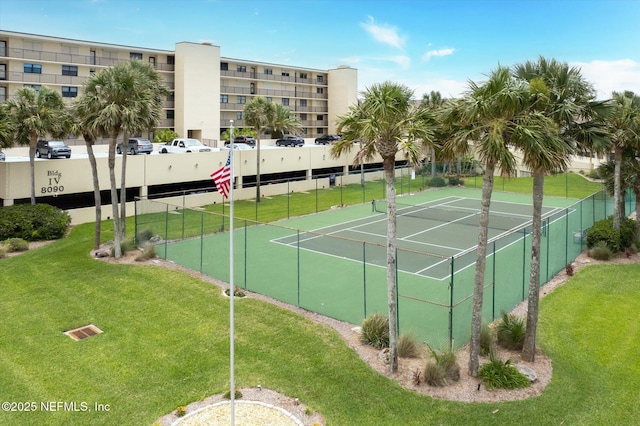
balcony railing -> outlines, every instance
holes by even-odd
[[[67,85],[79,86],[88,78],[84,76],[67,76],[52,74],[41,74],[17,72],[10,71],[7,81],[10,82],[20,82],[30,84],[44,84]]]
[[[245,79],[270,81],[291,82],[302,84],[321,86],[328,86],[327,78],[325,77],[322,82],[318,82],[317,79],[309,78],[301,78],[294,75],[285,76],[276,74],[266,74],[258,72],[245,72],[229,70],[221,70],[221,76]]]
[[[48,51],[33,50],[11,47],[7,49],[9,58],[25,59],[27,60],[56,62],[70,64],[78,64],[92,66],[102,66],[107,67],[116,65],[116,64],[129,61],[129,59],[119,58],[94,57],[86,55],[64,53]],[[152,64],[157,70],[164,71],[174,71],[175,66],[172,64],[158,62],[156,57],[156,63]]]

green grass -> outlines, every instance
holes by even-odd
[[[545,177],[544,195],[562,197],[582,199],[602,189],[602,184],[597,182],[592,182],[575,173],[567,173]],[[494,180],[494,191],[501,191],[531,194],[533,185],[533,177],[509,178],[496,177]],[[464,186],[471,188],[482,188],[482,176],[472,177],[464,178]]]
[[[0,302],[3,319],[0,329],[0,394],[4,401],[53,401],[109,404],[109,412],[0,412],[0,425],[145,425],[180,406],[213,394],[220,394],[229,388],[229,301],[221,296],[221,290],[184,273],[148,266],[111,265],[90,258],[92,224],[77,226],[67,238],[21,256],[0,260],[3,293]],[[640,393],[639,333],[634,316],[640,309],[640,286],[636,285],[640,266],[595,266],[579,271],[569,284],[555,291],[541,302],[540,345],[554,359],[554,379],[541,396],[518,402],[473,404],[437,401],[405,389],[370,370],[333,330],[252,298],[236,302],[236,384],[239,388],[258,384],[296,398],[324,415],[329,425],[520,424],[542,425],[575,424],[635,424],[640,415],[637,398]],[[71,341],[62,331],[92,322],[106,332],[80,342]]]

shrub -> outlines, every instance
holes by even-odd
[[[637,239],[636,234],[636,221],[633,219],[624,216],[620,222],[620,249],[623,250],[635,245]],[[611,217],[611,222],[613,227],[613,218]]]
[[[430,179],[428,183],[429,186],[432,187],[444,187],[446,184],[444,178],[440,177],[435,177],[431,179]]]
[[[389,322],[387,318],[380,314],[375,314],[370,316],[363,321],[361,337],[362,342],[370,345],[377,349],[385,348],[389,346]]]
[[[140,231],[136,236],[135,241],[138,245],[142,245],[144,243],[150,241],[153,236],[153,231],[149,229],[147,229]]]
[[[7,257],[7,247],[3,245],[0,245],[0,259]]]
[[[1,243],[6,247],[8,252],[12,252],[27,251],[29,248],[29,243],[21,238],[11,238]]]
[[[449,350],[438,353],[430,347],[429,348],[433,357],[427,363],[425,367],[425,382],[433,386],[445,386],[451,381],[459,381],[460,377],[460,368],[457,362],[455,352]]]
[[[523,346],[526,328],[525,319],[502,311],[502,319],[497,328],[497,340],[500,345],[508,349],[520,350]]]
[[[157,131],[155,136],[154,138],[154,142],[158,143],[159,142],[169,142],[173,140],[174,139],[179,137],[178,133],[169,129],[165,128],[166,129],[161,129]]]
[[[588,248],[594,248],[598,242],[604,242],[611,252],[616,253],[620,252],[620,233],[616,232],[613,227],[613,223],[612,219],[605,219],[595,222],[589,230],[587,234],[586,243]]]
[[[587,175],[589,178],[594,179],[599,179],[601,178],[598,168],[591,170]]]
[[[504,361],[497,359],[490,353],[490,362],[482,365],[479,371],[479,376],[489,389],[499,388],[510,389],[521,388],[529,386],[530,382],[528,378],[518,371],[516,367],[512,365],[510,360]]]
[[[62,210],[47,204],[37,204],[33,206],[29,204],[20,204],[5,207],[0,209],[0,241],[12,238],[21,238],[27,241],[49,240],[58,239],[64,236],[67,231],[71,221],[70,216]]]
[[[588,251],[589,256],[597,260],[601,260],[606,261],[610,260],[613,256],[613,253],[604,241],[599,241],[593,248]]]
[[[448,180],[448,184],[451,186],[456,186],[460,185],[460,186],[464,185],[464,180],[460,179],[456,177],[450,177]]]
[[[570,277],[574,275],[574,268],[572,263],[568,263],[565,267],[565,269],[566,275]]]
[[[184,406],[178,406],[176,409],[176,415],[177,417],[181,417],[185,416],[186,412],[186,410]]]
[[[147,244],[140,253],[136,256],[135,261],[145,261],[156,257],[155,246],[152,244]]]
[[[419,347],[417,343],[413,337],[408,335],[401,335],[398,339],[397,346],[398,356],[404,358],[414,358],[418,356],[419,352]]]
[[[492,336],[491,331],[487,323],[482,323],[481,327],[480,338],[480,355],[486,356],[489,355],[492,349]]]
[[[240,390],[236,388],[234,394],[234,399],[239,399],[243,396]],[[226,399],[230,399],[231,395],[231,390],[227,390],[224,394],[223,397]]]

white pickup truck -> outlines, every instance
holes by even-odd
[[[188,138],[177,138],[163,145],[159,149],[160,154],[172,153],[206,152],[210,152],[211,148],[203,145],[198,139]]]

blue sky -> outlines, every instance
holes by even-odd
[[[539,0],[535,1],[481,0],[397,0],[393,1],[265,0],[73,0],[0,0],[0,29],[141,47],[173,50],[177,41],[210,42],[221,47],[221,56],[327,70],[346,64],[358,69],[359,89],[387,80],[404,84],[414,90],[416,98],[436,89],[445,97],[463,94],[469,80],[481,82],[489,72],[500,64],[509,66],[543,56],[556,59],[580,67],[584,76],[595,85],[601,99],[610,96],[612,90],[632,90],[640,94],[640,0]]]

